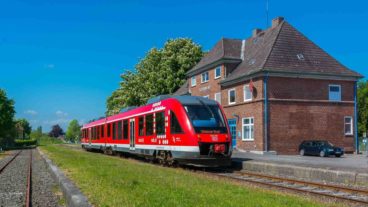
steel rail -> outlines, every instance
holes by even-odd
[[[8,161],[7,162],[5,165],[0,168],[0,175],[12,161],[16,159],[15,158],[23,151],[21,150],[18,152]]]
[[[32,176],[32,148],[30,151],[30,156],[28,170],[27,181],[26,198],[26,202],[25,206],[28,207],[32,206],[31,197],[31,195],[32,191],[31,193]]]
[[[275,180],[286,181],[286,182],[295,183],[311,186],[322,187],[320,188],[334,189],[340,191],[341,191],[364,194],[368,196],[368,190],[364,189],[360,189],[343,186],[336,185],[330,184],[320,183],[309,181],[299,180],[287,178],[285,178],[269,175],[262,174],[249,172],[239,172],[239,174],[244,175],[253,176]]]
[[[281,185],[281,183],[270,183],[266,181],[253,180],[245,178],[229,176],[229,175],[224,174],[220,173],[222,174],[213,174],[217,176],[229,178],[233,180],[247,182],[267,186],[284,189],[292,191],[295,191],[303,193],[312,194],[320,196],[330,197],[331,198],[343,200],[368,205],[368,200],[363,200],[347,197],[321,192],[313,191],[313,189],[307,190],[309,189],[303,189],[289,186]],[[283,178],[279,178],[280,181],[283,181],[285,185],[286,184],[288,183],[287,178],[284,182]],[[262,177],[255,176],[251,176],[250,174],[249,178],[260,178]],[[273,180],[269,178],[266,179],[270,179],[267,181]],[[304,185],[308,186],[307,184]]]

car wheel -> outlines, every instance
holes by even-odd
[[[305,151],[306,150],[302,149],[300,151],[300,156],[304,156],[305,155]]]
[[[323,151],[320,151],[320,157],[325,157],[326,155],[325,151],[321,150]]]
[[[334,155],[337,157],[341,157],[341,155]]]

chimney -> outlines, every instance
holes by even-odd
[[[258,28],[254,29],[252,33],[252,37],[257,37],[259,33],[260,34],[262,31],[262,30]]]
[[[272,28],[276,27],[277,26],[283,22],[284,21],[284,17],[277,17],[273,19],[272,22]]]

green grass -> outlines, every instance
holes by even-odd
[[[44,135],[38,138],[37,139],[37,143],[39,146],[43,146],[55,144],[62,144],[63,142],[62,140],[55,138]]]
[[[291,206],[295,207],[300,206],[325,206],[325,204],[314,202],[301,197],[291,195],[287,195],[274,191],[266,190],[259,188],[247,186],[223,179],[217,179],[201,174],[195,173],[178,168],[166,168],[134,160],[124,159],[117,157],[112,157],[97,153],[91,153],[69,148],[61,145],[50,145],[40,147],[77,185],[94,206],[197,206],[255,206],[259,207],[264,206]]]

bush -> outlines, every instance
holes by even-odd
[[[37,144],[37,140],[33,139],[26,140],[22,140],[16,139],[14,142],[15,145],[13,146],[18,147],[23,147],[35,145]]]
[[[54,144],[60,144],[64,143],[63,141],[57,138],[52,137],[45,135],[42,136],[37,139],[37,144],[40,146],[42,146]]]

